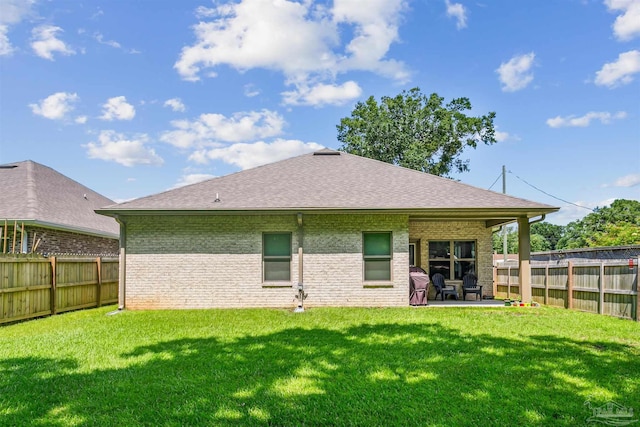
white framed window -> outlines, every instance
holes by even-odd
[[[392,241],[392,232],[363,232],[363,239],[364,281],[391,281]]]
[[[292,237],[291,233],[282,233],[263,233],[263,282],[283,282],[291,280],[291,257]]]

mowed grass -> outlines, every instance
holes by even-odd
[[[283,310],[127,311],[108,317],[113,306],[0,327],[0,425],[73,426],[80,425],[129,426],[242,425],[313,426],[349,425],[360,426],[424,425],[431,426],[566,426],[585,425],[594,408],[611,401],[640,412],[640,326],[637,322],[553,308],[485,308],[314,309],[298,314]]]

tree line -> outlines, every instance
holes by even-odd
[[[640,244],[640,201],[623,199],[617,199],[608,207],[597,208],[582,219],[571,222],[565,226],[557,225],[546,222],[531,224],[531,251],[536,252],[543,251],[597,247],[631,245]],[[516,227],[507,227],[507,247],[508,253],[518,253],[518,233]],[[503,254],[503,235],[500,231],[493,234],[493,247],[495,252]]]

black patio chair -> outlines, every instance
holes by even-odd
[[[457,301],[458,297],[458,293],[454,286],[448,286],[446,285],[444,276],[440,272],[433,275],[431,280],[436,290],[435,300],[440,295],[443,302],[448,295],[452,295]]]
[[[476,294],[476,301],[478,298],[482,298],[482,285],[478,285],[478,280],[476,276],[471,273],[467,273],[463,278],[463,283],[462,287],[463,295],[463,300],[466,300],[466,294]]]

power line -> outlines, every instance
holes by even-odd
[[[493,189],[492,188],[498,181],[502,176],[502,172],[501,174],[499,174],[495,181],[494,181],[488,189],[489,190]]]
[[[509,170],[508,172],[527,185],[544,194],[555,199],[566,203],[580,208],[586,209],[590,211],[595,212],[595,210],[594,209],[579,205],[575,203],[566,200],[555,196],[541,189],[521,178],[520,177]]]

